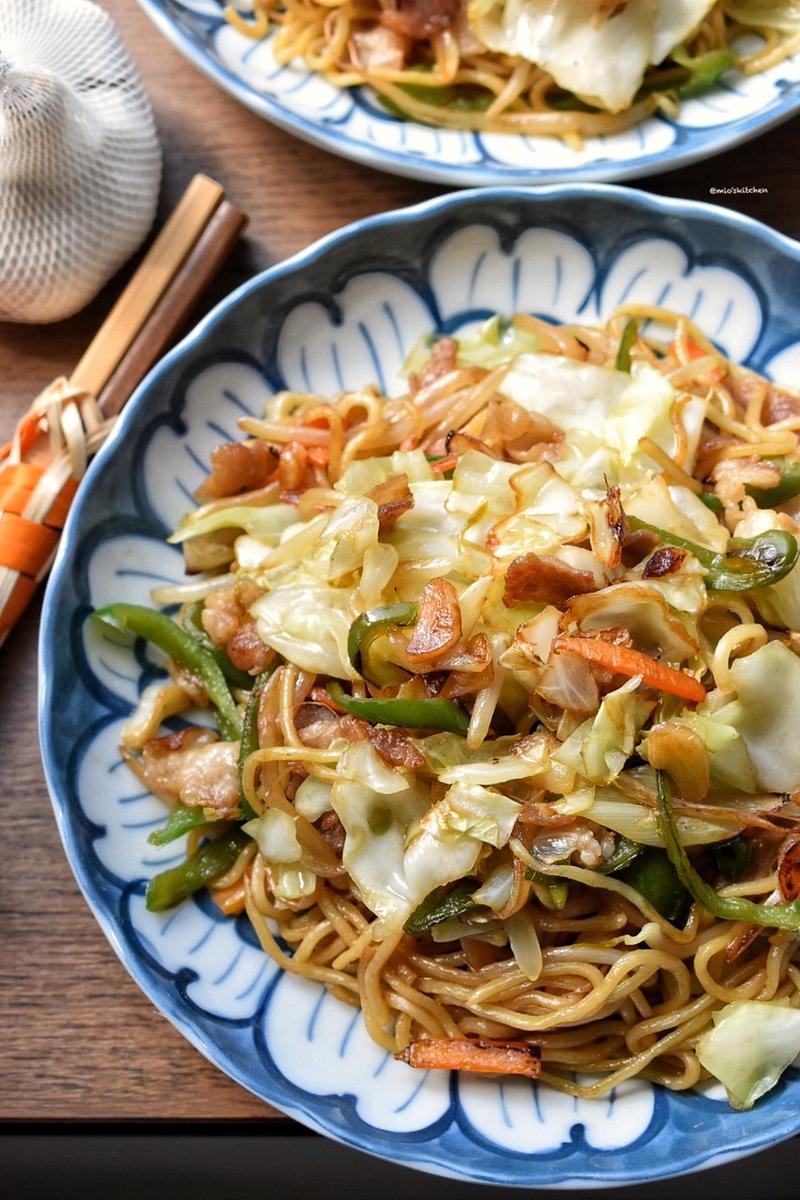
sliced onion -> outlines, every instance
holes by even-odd
[[[484,604],[494,581],[492,576],[488,574],[479,578],[464,589],[459,598],[462,621],[462,635],[465,640],[471,637],[479,621]]]
[[[514,884],[514,873],[513,866],[509,863],[505,863],[494,869],[483,883],[479,889],[473,893],[472,898],[476,904],[485,905],[497,912],[504,908],[509,902]]]
[[[657,815],[654,809],[638,805],[629,801],[607,799],[598,794],[588,814],[592,821],[614,831],[631,840],[643,845],[662,847],[663,843],[657,828]],[[747,822],[735,825],[709,821],[681,814],[675,814],[675,821],[682,845],[689,846],[712,844],[729,838],[738,832]],[[541,853],[537,845],[537,854]]]
[[[537,981],[541,974],[543,966],[543,957],[536,927],[529,909],[523,909],[511,917],[506,919],[505,924],[511,949],[518,966],[524,975],[533,982]]]
[[[561,614],[555,606],[547,605],[537,616],[518,627],[515,641],[523,644],[526,652],[532,652],[541,663],[547,662],[550,657],[553,643],[558,633]]]
[[[457,918],[453,918],[438,923],[432,927],[430,933],[433,941],[437,943],[445,943],[467,938],[488,943],[497,946],[504,946],[508,939],[505,930],[497,925],[482,924],[466,922]]]
[[[499,658],[509,645],[507,635],[494,633],[490,638],[494,663],[494,675],[491,683],[477,693],[473,707],[467,737],[467,746],[471,749],[478,747],[486,738],[502,688],[506,673],[499,663]]]
[[[204,574],[209,571],[228,566],[235,558],[234,544],[238,531],[234,528],[228,528],[220,531],[200,534],[187,540],[183,545],[184,565],[187,574]]]
[[[121,732],[121,741],[128,749],[139,749],[151,738],[155,736],[162,723],[169,717],[182,712],[191,707],[193,700],[183,688],[173,683],[156,682],[143,689],[136,709],[124,725]]]
[[[698,733],[688,727],[669,721],[652,726],[647,736],[647,757],[652,767],[668,771],[674,782],[679,796],[685,803],[700,803],[708,794],[710,787],[710,766],[708,750]]]
[[[236,581],[236,576],[230,572],[224,574],[198,579],[188,583],[165,585],[152,589],[150,595],[153,602],[160,605],[164,605],[176,603],[189,603],[204,599],[215,591],[233,586]]]
[[[566,796],[561,800],[553,803],[551,808],[559,814],[576,816],[587,812],[592,808],[595,798],[595,787],[587,786],[578,789]]]
[[[536,859],[549,865],[568,861],[574,852],[579,849],[586,832],[586,824],[578,824],[551,834],[541,835],[535,839],[533,849]]]

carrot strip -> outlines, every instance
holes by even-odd
[[[318,446],[314,445],[306,448],[306,454],[307,460],[317,467],[325,467],[329,465],[330,461],[330,452],[327,446]]]
[[[709,352],[690,337],[686,338],[686,349],[688,358],[692,361],[709,356]],[[717,381],[721,381],[727,373],[726,369],[719,367],[714,367],[707,373]]]
[[[687,336],[685,345],[687,354],[690,360],[695,360],[707,356],[709,352],[701,346],[691,337]]]
[[[520,1041],[512,1042],[445,1038],[441,1039],[423,1039],[412,1042],[406,1049],[395,1055],[396,1059],[418,1069],[444,1069],[491,1075],[512,1075],[537,1078],[541,1069],[539,1048]]]
[[[430,468],[433,474],[443,474],[455,468],[458,463],[458,455],[452,454],[439,459],[430,463]]]
[[[246,900],[246,891],[244,879],[240,879],[225,888],[210,889],[210,895],[225,915],[235,915],[245,910]]]
[[[701,683],[684,672],[667,666],[655,660],[643,652],[598,639],[573,637],[559,637],[554,649],[569,651],[616,673],[631,677],[641,675],[644,683],[661,691],[675,695],[692,703],[700,703],[706,699],[706,691]]]

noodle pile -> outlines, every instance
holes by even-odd
[[[178,528],[193,581],[153,593],[157,602],[182,604],[179,621],[260,682],[251,694],[231,686],[245,718],[239,778],[231,742],[154,737],[162,720],[206,696],[195,675],[173,662],[171,683],[146,698],[127,730],[125,756],[150,789],[201,817],[189,836],[190,855],[246,814],[249,839],[210,890],[225,913],[246,912],[265,951],[284,970],[319,982],[341,1001],[361,1009],[371,1038],[396,1055],[431,1041],[445,1066],[478,1070],[486,1046],[533,1047],[541,1056],[541,1079],[564,1092],[593,1098],[638,1075],[678,1091],[708,1079],[697,1045],[725,1005],[776,1001],[800,1009],[794,848],[800,836],[799,773],[784,727],[755,728],[752,709],[794,686],[797,644],[800,397],[727,360],[688,319],[666,311],[627,305],[603,327],[555,326],[526,315],[492,320],[471,338],[427,338],[410,357],[406,394],[390,399],[371,386],[332,398],[280,392],[262,417],[241,419],[248,443],[218,449],[198,508]],[[671,781],[671,812],[663,815],[662,780]],[[781,929],[768,916],[778,905],[787,916]],[[467,1039],[479,1065],[458,1049]]]
[[[658,110],[675,118],[683,95],[695,95],[712,87],[724,67],[735,65],[745,76],[767,71],[800,49],[800,29],[756,18],[745,25],[728,11],[742,9],[742,3],[717,2],[682,49],[687,58],[670,55],[661,65],[649,67],[634,101],[620,112],[604,111],[561,89],[547,71],[523,57],[491,50],[476,37],[459,0],[441,0],[449,15],[440,19],[437,0],[402,0],[413,8],[418,2],[424,11],[411,27],[413,41],[385,43],[395,26],[387,14],[399,0],[253,0],[253,16],[242,15],[232,4],[224,10],[227,21],[251,38],[263,38],[274,28],[273,55],[280,65],[298,61],[342,89],[366,84],[373,88],[391,111],[421,123],[455,130],[559,137],[579,150],[584,138],[613,134],[634,126]],[[758,48],[737,49],[744,34],[757,35]],[[490,10],[495,0],[474,0],[468,12]],[[698,79],[687,70],[686,62],[701,65]]]

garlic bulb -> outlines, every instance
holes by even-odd
[[[160,183],[161,155],[151,109],[142,81],[120,40],[110,16],[89,0],[4,0],[0,5],[0,320],[51,323],[81,309],[141,244],[153,221]]]

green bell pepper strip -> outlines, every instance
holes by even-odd
[[[146,890],[146,908],[152,912],[161,912],[169,910],[229,870],[241,852],[252,840],[238,828],[202,846],[191,856],[177,866],[161,872],[149,881]]]
[[[661,849],[647,848],[619,875],[620,879],[638,892],[667,920],[674,925],[682,924],[689,906],[691,896],[667,854]]]
[[[236,666],[223,648],[215,645],[208,636],[200,618],[204,606],[202,601],[198,601],[190,607],[184,620],[184,628],[211,653],[229,684],[240,690],[251,690],[254,684],[254,677]]]
[[[784,905],[758,904],[744,898],[720,896],[699,874],[693,866],[680,841],[671,810],[671,791],[665,772],[656,771],[659,809],[658,816],[658,828],[670,860],[680,880],[694,900],[715,917],[722,919],[796,931],[800,929],[800,899]]]
[[[246,797],[242,783],[244,766],[248,757],[259,748],[258,716],[261,698],[265,686],[281,660],[276,658],[272,664],[256,678],[248,700],[243,721],[238,762],[239,788],[239,802],[245,822],[254,819],[259,815],[253,809]]]
[[[350,661],[354,668],[364,679],[378,687],[390,686],[405,681],[408,673],[390,663],[380,666],[370,662],[369,650],[373,640],[394,626],[408,626],[416,623],[419,606],[415,603],[398,603],[383,606],[362,613],[352,622],[348,635],[347,648]]]
[[[719,873],[732,882],[737,882],[743,877],[749,865],[750,859],[750,843],[740,835],[726,841],[712,846],[712,851]]]
[[[462,85],[431,86],[415,84],[396,84],[397,88],[411,99],[432,106],[465,112],[478,112],[485,111],[495,98],[494,94],[483,88],[480,93],[469,94]],[[379,101],[383,107],[393,115],[409,120],[408,115],[392,98],[379,94]]]
[[[213,644],[207,648],[215,660],[227,682],[233,687],[241,691],[251,691],[254,685],[254,676],[239,668],[232,662],[224,649]]]
[[[524,876],[526,880],[545,888],[554,910],[560,911],[565,907],[569,892],[569,881],[548,876],[536,871],[528,870]]]
[[[558,111],[573,112],[595,113],[600,111],[598,107],[590,104],[582,100],[571,91],[560,89],[552,89],[548,92],[547,101],[549,107]]]
[[[143,606],[121,603],[117,603],[95,610],[92,619],[107,632],[140,636],[156,645],[168,656],[192,672],[202,683],[210,700],[217,710],[217,722],[223,741],[237,741],[241,735],[241,721],[237,708],[221,670],[214,658],[195,638],[165,614]]]
[[[421,729],[439,729],[465,736],[469,727],[469,716],[460,706],[446,699],[360,699],[347,696],[339,683],[332,681],[327,684],[327,690],[336,704],[350,714],[363,719],[372,724],[382,724]]]
[[[636,843],[622,835],[618,835],[616,844],[613,854],[599,866],[594,868],[599,874],[612,874],[625,869],[641,854],[644,848],[640,844]]]
[[[208,635],[206,632],[201,619],[204,606],[204,601],[200,600],[193,603],[184,611],[183,618],[183,624],[187,631],[195,634],[202,639],[208,639]]]
[[[627,373],[631,373],[631,351],[638,337],[638,322],[634,319],[629,319],[624,328],[615,360],[615,370]]]
[[[689,71],[689,77],[676,88],[680,98],[691,98],[704,94],[714,87],[724,73],[735,64],[736,56],[734,51],[727,49],[712,50],[693,58],[681,49],[677,48],[671,52],[670,56],[672,60]]]
[[[150,834],[147,839],[149,844],[160,847],[170,843],[193,829],[210,825],[214,823],[214,818],[209,819],[205,814],[205,809],[201,806],[189,807],[179,803],[171,812],[165,824]]]
[[[413,912],[404,925],[405,931],[413,936],[419,936],[443,921],[461,916],[477,907],[471,897],[476,885],[473,880],[468,883],[462,882],[448,892],[445,888],[437,888],[428,895]]]
[[[752,497],[760,508],[774,508],[800,495],[800,461],[788,461],[783,458],[768,458],[760,460],[766,464],[778,468],[781,476],[780,483],[772,488],[760,488],[746,485],[746,493]]]
[[[698,499],[709,509],[719,514],[724,513],[724,506],[721,500],[712,492],[703,492],[698,495]]]
[[[740,592],[753,590],[777,583],[791,571],[797,562],[800,549],[796,540],[791,534],[778,530],[769,531],[749,539],[730,538],[725,553],[715,552],[632,516],[627,518],[630,531],[646,530],[657,535],[663,543],[684,549],[693,555],[708,572],[704,581],[709,590]]]

